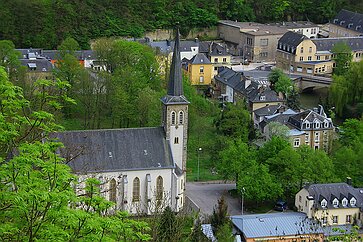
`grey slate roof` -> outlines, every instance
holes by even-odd
[[[119,129],[105,130],[69,131],[52,134],[52,136],[57,138],[67,147],[61,150],[61,155],[67,159],[72,159],[68,164],[76,173],[99,172],[150,169],[162,169],[174,167],[170,148],[166,139],[164,131],[162,127],[154,128]]]
[[[167,94],[171,96],[179,96],[183,95],[182,76],[181,64],[179,46],[180,45],[179,38],[179,29],[177,29],[176,34],[176,38],[175,42],[174,51],[170,70],[170,74],[168,86],[168,90]]]
[[[327,51],[331,52],[334,46],[335,45],[342,42],[348,45],[352,50],[353,51],[358,51],[363,50],[363,36],[361,37],[348,37],[330,38],[326,38],[312,39],[312,40],[316,46],[318,52],[319,51]]]
[[[262,102],[275,102],[282,101],[278,96],[278,94],[273,90],[272,90],[268,87],[258,87],[260,88],[255,88],[248,93],[248,98],[249,102],[255,103]]]
[[[299,129],[303,129],[302,125],[304,121],[308,121],[313,124],[314,120],[319,120],[321,124],[322,123],[325,122],[323,121],[328,122],[328,127],[321,125],[320,124],[320,128],[313,127],[311,124],[309,129],[319,130],[320,129],[325,129],[330,128],[328,129],[333,129],[333,124],[331,120],[327,118],[322,106],[319,105],[319,109],[315,110],[306,110],[290,117],[288,121],[291,125],[298,128]]]
[[[345,183],[331,183],[329,184],[312,184],[305,187],[308,191],[310,196],[312,196],[314,200],[314,207],[322,209],[321,204],[322,199],[325,198],[327,202],[327,208],[334,208],[332,201],[334,197],[338,198],[339,202],[339,208],[343,208],[341,201],[344,196],[349,201],[352,196],[356,198],[357,202],[356,203],[356,207],[363,208],[363,188],[355,188]],[[347,209],[352,207],[348,201]]]
[[[296,52],[296,50],[297,46],[304,40],[309,38],[305,36],[305,35],[290,31],[287,31],[279,40],[277,49],[281,50],[295,54]]]
[[[311,219],[307,218],[306,214],[302,213],[294,212],[287,212],[285,213],[277,213],[259,214],[243,215],[231,216],[232,223],[239,231],[243,233],[246,238],[259,238],[277,236],[294,236],[308,234],[319,234],[323,232],[319,224]]]
[[[231,69],[227,67],[224,67],[219,70],[221,70],[214,78],[214,79],[231,87],[235,90],[240,92],[241,93],[245,93],[245,85],[246,79],[243,75],[243,73],[236,72]]]
[[[332,21],[332,25],[333,24],[349,29],[356,31],[363,34],[363,14],[349,11],[344,9],[342,9],[334,18]]]
[[[175,41],[165,40],[163,41],[156,41],[148,42],[147,44],[151,47],[157,49],[162,53],[165,54],[169,54],[169,53],[174,51]],[[194,41],[184,40],[179,42],[179,50],[182,52],[189,52],[193,48],[199,47],[199,41]]]
[[[318,25],[313,23],[309,21],[297,21],[289,22],[283,21],[285,22],[269,23],[266,25],[276,26],[284,28],[292,29],[297,28],[307,28],[318,27]]]
[[[211,64],[210,60],[204,55],[206,54],[201,53],[199,53],[195,55],[189,62],[192,64]]]
[[[255,115],[255,116],[259,116],[259,117],[263,116],[267,116],[275,114],[282,105],[267,105],[269,106],[262,107],[253,111]]]
[[[25,66],[30,69],[30,67],[36,66],[34,71],[39,72],[50,72],[54,69],[54,65],[48,60],[43,58],[38,58],[34,60],[24,59],[20,59],[20,61],[21,65]]]
[[[78,51],[75,51],[74,53],[78,60],[92,59],[96,59],[96,53],[92,50],[82,50]],[[60,56],[59,51],[57,50],[42,50],[41,52],[41,56],[51,60],[58,60]]]

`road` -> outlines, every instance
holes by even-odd
[[[213,208],[217,205],[219,197],[221,197],[223,194],[228,205],[228,211],[229,215],[237,215],[241,213],[241,207],[240,200],[236,198],[231,197],[227,191],[235,188],[235,184],[213,184],[201,182],[192,182],[186,184],[186,192],[187,196],[197,204],[200,208],[202,214],[209,215],[213,213]]]

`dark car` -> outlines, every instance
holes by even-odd
[[[276,203],[274,209],[274,210],[279,211],[284,211],[288,209],[287,202],[283,201],[279,201],[277,202]]]

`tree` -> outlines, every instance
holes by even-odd
[[[17,71],[16,69],[20,67],[20,62],[19,60],[20,52],[19,52],[15,50],[15,46],[12,41],[6,40],[0,40],[0,66],[3,66],[7,72],[11,81],[15,80],[15,75]]]
[[[98,189],[99,181],[92,179],[88,181],[85,189],[86,193],[81,196],[77,196],[73,188],[77,183],[77,177],[71,174],[70,167],[65,164],[65,160],[59,156],[58,151],[62,144],[53,140],[48,134],[62,128],[54,123],[54,115],[45,110],[60,109],[59,99],[67,96],[52,95],[47,91],[57,87],[62,88],[63,84],[59,81],[47,80],[40,80],[38,92],[42,92],[39,96],[39,104],[32,104],[23,98],[21,89],[12,85],[9,81],[4,69],[0,68],[0,99],[2,111],[0,117],[0,220],[5,222],[0,224],[0,238],[4,241],[60,241],[93,240],[106,241],[115,240],[144,241],[150,239],[149,235],[145,234],[148,228],[146,224],[128,219],[126,213],[118,213],[112,216],[104,216],[113,204],[101,197]],[[52,84],[52,88],[45,88]]]
[[[202,230],[201,221],[199,217],[199,215],[195,222],[193,227],[192,232],[190,236],[190,241],[193,242],[207,242],[209,241],[205,235],[204,234]]]
[[[346,43],[342,42],[337,42],[332,49],[333,57],[334,55],[333,59],[335,62],[336,66],[334,69],[334,74],[338,75],[342,75],[346,74],[346,73],[349,68],[352,61],[353,56],[352,55],[352,50]]]
[[[218,204],[215,208],[214,206],[213,212],[211,216],[211,225],[214,232],[218,231],[222,226],[229,223],[228,212],[228,206],[223,196],[222,195],[218,201]]]
[[[286,75],[283,72],[283,70],[278,68],[275,68],[269,73],[268,78],[268,79],[271,84],[272,89],[274,89],[275,84],[276,84],[281,76]]]
[[[296,87],[294,85],[288,92],[286,98],[286,103],[288,107],[294,110],[299,110],[300,108],[300,104],[299,93]]]
[[[224,135],[230,137],[243,139],[241,140],[247,143],[248,139],[249,131],[251,127],[251,118],[249,113],[246,109],[241,103],[237,103],[237,105],[231,104],[227,104],[227,107],[221,112],[221,116],[217,119],[215,123],[218,131]]]
[[[157,228],[157,241],[176,241],[178,229],[176,225],[177,225],[177,219],[174,213],[169,206],[167,207],[166,207],[159,220]]]
[[[268,131],[269,137],[275,137],[273,136],[279,137],[283,139],[288,140],[289,138],[289,133],[290,129],[285,125],[278,122],[270,122],[272,123],[268,123],[267,128],[268,126]]]
[[[274,88],[276,92],[280,92],[282,93],[287,97],[290,92],[293,88],[293,84],[291,80],[287,75],[284,74],[280,76],[274,86]]]

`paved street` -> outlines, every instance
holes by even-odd
[[[240,200],[232,197],[228,194],[228,190],[234,189],[236,184],[210,184],[202,182],[193,182],[186,184],[186,192],[187,196],[197,204],[200,208],[202,213],[208,215],[212,214],[214,206],[217,204],[219,198],[224,195],[228,205],[228,211],[230,215],[237,215],[241,213],[241,209]]]

